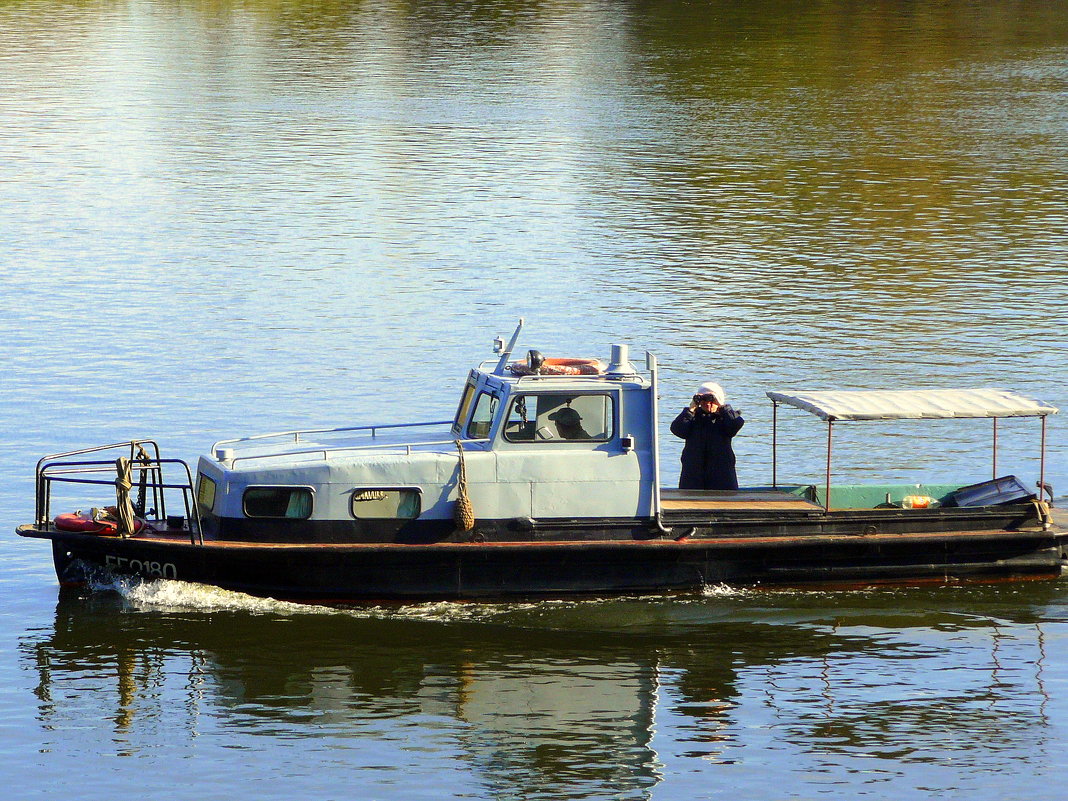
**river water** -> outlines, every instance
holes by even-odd
[[[32,517],[33,466],[42,454],[153,435],[168,456],[193,459],[216,439],[270,430],[450,418],[466,371],[525,316],[524,346],[552,355],[605,356],[613,341],[658,354],[666,419],[706,379],[720,380],[749,422],[737,441],[742,484],[770,481],[770,410],[765,389],[1010,387],[1068,409],[1068,2],[973,2],[457,0],[394,2],[6,0],[0,4],[0,279],[2,603],[0,609],[0,773],[12,798],[207,798],[542,799],[1060,798],[1068,760],[1068,583],[773,593],[711,586],[701,595],[492,605],[449,604],[341,609],[294,606],[173,583],[102,583],[72,594],[58,592],[46,547],[10,533]],[[838,426],[835,469],[841,480],[984,480],[991,470],[988,421]],[[785,411],[780,420],[779,480],[818,481],[823,471],[823,426]],[[1031,420],[1001,422],[998,472],[1038,478],[1039,427]],[[1068,505],[1068,437],[1060,417],[1050,420],[1045,475]],[[663,426],[665,483],[673,482],[679,449]]]

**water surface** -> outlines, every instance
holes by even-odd
[[[32,515],[33,465],[45,452],[155,435],[169,456],[192,459],[216,439],[264,431],[451,417],[466,370],[524,315],[527,346],[558,356],[606,356],[613,341],[656,352],[663,368],[665,418],[706,379],[720,380],[749,422],[737,442],[743,484],[770,480],[770,389],[1007,386],[1068,408],[1064,311],[1068,290],[1068,4],[1002,2],[507,2],[46,2],[0,2],[0,425],[0,520],[9,532]],[[44,546],[8,535],[0,541],[4,567],[0,613],[0,764],[12,795],[92,799],[166,789],[171,797],[562,798],[814,798],[822,796],[1056,798],[1064,771],[1065,583],[825,594],[711,591],[703,596],[492,606],[449,605],[349,610],[293,607],[173,585],[109,586],[61,596]],[[844,481],[984,480],[990,471],[988,422],[839,426],[835,471]],[[780,479],[809,482],[822,476],[824,428],[798,411],[780,419]],[[1030,482],[1038,477],[1038,424],[1002,421],[998,465]],[[1046,475],[1064,498],[1068,456],[1062,421],[1051,420]],[[663,426],[665,483],[673,482],[679,447]]]

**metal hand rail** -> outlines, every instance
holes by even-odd
[[[623,380],[634,380],[645,381],[644,376],[639,373],[632,373],[620,375],[610,375],[606,373],[598,374],[562,375],[549,375],[535,374],[516,376],[516,384],[544,382],[558,382],[570,380],[589,381],[597,381],[609,384],[616,384]]]
[[[373,438],[378,430],[443,425],[452,425],[453,420],[373,425],[312,429],[303,429],[254,435],[246,437],[216,441],[211,448],[213,454],[219,447],[267,439],[286,437],[293,437],[295,442],[299,442],[302,435],[313,434],[325,434],[362,431],[370,431]]]
[[[646,381],[645,377],[639,370],[633,373],[611,374],[605,372],[594,374],[576,374],[572,375],[560,374],[533,374],[505,376],[514,380],[516,384],[532,382],[561,382],[569,380],[596,381],[611,383],[617,383],[621,380],[635,380]],[[486,372],[491,361],[483,361],[478,365],[477,369]]]
[[[137,445],[151,444],[158,455],[158,446],[149,441],[132,441],[69,452],[46,457],[38,462],[35,481],[37,525],[49,525],[51,520],[50,506],[52,484],[56,482],[74,484],[91,484],[115,487],[115,479],[95,479],[76,476],[115,472],[114,461],[92,460],[69,460],[67,457],[99,452],[129,445],[132,451]],[[131,462],[130,469],[146,475],[145,486],[152,490],[156,513],[159,519],[166,519],[166,500],[164,490],[171,489],[181,490],[186,519],[190,520],[190,539],[192,544],[204,544],[202,521],[199,508],[195,501],[191,469],[183,459],[162,459],[157,456],[146,462],[141,461]],[[186,483],[166,483],[163,479],[163,468],[165,464],[181,465],[185,472]]]
[[[240,461],[270,459],[285,457],[321,454],[323,459],[328,459],[331,454],[335,455],[347,452],[353,452],[371,450],[385,450],[394,449],[406,455],[411,455],[413,448],[425,447],[442,445],[455,446],[457,439],[432,440],[410,443],[392,443],[369,445],[346,446],[335,448],[318,448],[306,450],[297,450],[278,453],[242,456],[232,457],[231,464]],[[487,443],[488,438],[480,439],[459,439],[460,444]]]
[[[160,452],[158,444],[153,440],[146,439],[140,440],[132,440],[80,449],[44,456],[37,463],[35,473],[35,506],[38,522],[42,518],[42,486],[41,479],[42,469],[45,464],[54,460],[118,449],[128,451],[131,464],[135,463],[137,446],[151,448],[154,457],[154,461],[158,462],[160,458]],[[159,500],[154,491],[153,500],[158,509]],[[158,474],[157,478],[162,481],[162,475]]]

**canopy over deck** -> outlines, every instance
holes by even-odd
[[[775,403],[787,404],[809,412],[827,421],[910,419],[984,418],[1047,416],[1059,412],[1056,407],[1010,391],[989,389],[882,390],[804,392],[793,394],[768,391],[766,395]]]

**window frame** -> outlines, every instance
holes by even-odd
[[[471,410],[469,418],[464,429],[464,435],[466,439],[475,440],[486,440],[491,439],[494,421],[499,413],[502,395],[500,391],[485,385],[479,392]],[[471,431],[471,427],[475,422],[475,414],[479,411],[479,406],[484,396],[489,396],[491,404],[496,400],[497,406],[491,412],[489,418],[489,427],[484,436],[475,436]]]
[[[465,430],[472,407],[472,403],[476,395],[478,388],[478,383],[473,378],[469,378],[465,384],[452,426],[452,431],[457,434]]]
[[[512,396],[502,423],[502,438],[510,444],[527,444],[534,443],[540,445],[565,444],[603,444],[612,441],[618,437],[618,393],[604,390],[594,392],[586,391],[579,392],[555,390],[556,391],[532,391],[517,393]],[[586,439],[565,439],[561,437],[554,437],[550,439],[539,439],[536,433],[532,439],[517,439],[509,436],[507,428],[513,410],[519,400],[547,396],[575,398],[584,397],[600,397],[609,399],[611,409],[610,414],[611,426],[606,436]]]
[[[349,493],[349,512],[354,520],[385,520],[404,521],[417,519],[422,515],[423,509],[422,497],[423,492],[421,487],[411,486],[359,486],[353,488]],[[390,492],[410,492],[415,494],[418,504],[418,508],[416,514],[410,517],[361,517],[355,514],[355,495],[360,492],[375,492],[373,491]]]
[[[315,508],[315,488],[307,485],[279,485],[273,484],[263,485],[256,484],[246,486],[242,492],[241,505],[243,517],[247,519],[270,520],[307,520],[313,516]],[[247,495],[250,490],[266,490],[301,490],[308,493],[310,501],[308,515],[301,517],[289,517],[285,515],[278,516],[274,515],[249,515],[247,507]]]
[[[202,514],[205,513],[209,514],[213,512],[215,503],[217,499],[218,487],[218,483],[212,478],[203,473],[199,473],[197,486],[196,503]],[[211,496],[210,503],[205,504],[203,501],[204,487],[211,485]]]

